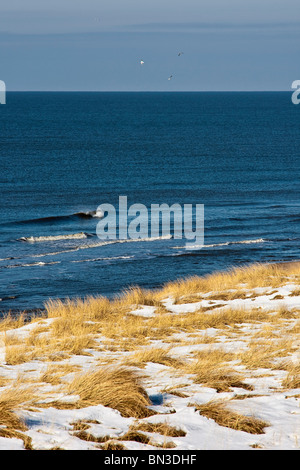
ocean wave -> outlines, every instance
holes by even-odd
[[[51,265],[55,264],[59,264],[61,262],[59,261],[54,261],[52,262],[44,262],[28,263],[20,264],[22,263],[17,264],[4,266],[3,268],[11,269],[12,268],[26,267],[43,266]]]
[[[136,257],[132,255],[128,256],[123,255],[125,256],[104,257],[100,258],[95,258],[80,260],[76,260],[70,261],[73,263],[93,262],[100,261],[110,261],[126,259],[132,259]]]
[[[103,218],[104,216],[104,214],[102,210],[92,210],[94,211],[80,212],[73,214],[73,216],[75,216],[83,218]]]
[[[20,224],[43,224],[52,223],[80,218],[81,219],[104,218],[104,213],[100,210],[90,210],[88,211],[82,211],[71,214],[64,215],[50,216],[24,220],[12,222],[9,223],[9,225]]]
[[[60,240],[79,239],[85,239],[89,236],[86,233],[82,232],[79,233],[62,235],[45,236],[33,237],[34,236],[28,237],[22,237],[19,239],[20,241],[33,242],[41,242],[56,241]]]
[[[210,248],[227,246],[234,245],[247,244],[264,243],[268,241],[268,240],[261,238],[259,239],[248,240],[234,241],[230,241],[221,243],[204,245],[196,245],[188,246],[187,248],[192,249],[198,249],[196,248],[203,249]],[[174,249],[179,249],[186,248],[185,245],[181,246],[171,247]]]
[[[152,237],[148,237],[132,239],[116,239],[104,241],[97,243],[94,244],[90,244],[86,246],[87,248],[95,246],[104,246],[113,244],[130,243],[147,242],[151,242],[165,240],[169,240],[173,238],[172,235],[163,235],[165,236]],[[85,248],[83,245],[82,247],[78,247],[81,249]]]
[[[264,243],[268,241],[268,240],[261,238],[258,239],[248,240],[235,241],[223,242],[225,243],[216,244],[204,245],[204,248],[212,247],[225,246],[240,244],[247,244]]]
[[[77,246],[73,248],[69,248],[53,252],[41,253],[28,256],[28,258],[36,258],[50,256],[60,255],[60,254],[76,252],[80,250],[89,249],[107,246],[120,243],[128,243],[147,242],[151,242],[163,240],[169,240],[173,238],[170,234],[165,236],[157,237],[151,237],[136,239],[120,239],[104,241],[100,241],[95,243],[90,243]],[[25,241],[31,241],[30,239]],[[23,238],[19,240],[24,240]]]
[[[7,296],[0,298],[0,301],[10,301],[15,299],[19,296],[15,295],[9,295],[11,296]]]

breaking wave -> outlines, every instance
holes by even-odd
[[[125,256],[117,256],[109,257],[95,258],[79,260],[74,260],[70,262],[74,263],[93,262],[100,261],[110,261],[126,259],[131,259],[136,258],[132,255],[128,256],[123,255]]]
[[[97,210],[95,211],[79,212],[72,215],[75,216],[83,218],[103,218],[104,216],[104,214],[102,210]]]
[[[105,216],[102,210],[92,210],[90,211],[85,211],[77,212],[72,214],[55,216],[50,216],[33,219],[23,220],[9,223],[9,225],[20,224],[43,224],[52,223],[69,220],[83,219],[102,218]]]
[[[268,242],[268,240],[261,238],[257,239],[249,240],[235,241],[231,241],[220,243],[215,244],[199,245],[194,245],[190,246],[191,249],[200,248],[204,249],[209,248],[219,247],[226,246],[237,245],[248,244],[263,243]],[[184,247],[182,246],[178,246],[174,247],[171,248],[175,249],[181,249]]]
[[[25,267],[42,266],[57,264],[60,264],[60,261],[54,261],[52,262],[42,262],[28,263],[20,264],[22,263],[11,265],[5,266],[3,267],[9,269],[14,268]]]
[[[28,237],[22,237],[19,239],[20,241],[33,242],[41,242],[56,241],[60,240],[81,239],[85,239],[89,236],[86,233],[82,232],[81,233],[71,234],[62,235],[48,236],[32,237],[34,236]]]
[[[240,244],[246,244],[263,243],[268,241],[268,240],[261,238],[257,239],[249,240],[236,241],[226,242],[218,244],[216,244],[204,245],[204,248],[212,247],[225,246]]]
[[[54,251],[56,252],[41,253],[27,256],[31,258],[36,258],[48,256],[52,256],[59,255],[64,253],[68,253],[75,252],[80,250],[96,248],[120,243],[129,243],[146,242],[150,242],[164,240],[169,240],[173,238],[170,234],[165,236],[157,237],[151,237],[136,239],[120,239],[104,241],[100,241],[95,243],[82,244],[73,248],[68,248],[64,250]],[[39,239],[38,241],[49,241],[49,238],[51,238],[51,242],[53,237],[38,237]],[[26,240],[25,237],[18,240],[25,241],[36,241],[31,239],[35,237],[28,237]],[[86,238],[90,235],[84,234],[87,236],[82,238]],[[75,238],[80,238],[82,237],[72,237]],[[58,238],[55,239],[58,240]]]

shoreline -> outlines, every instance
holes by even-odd
[[[203,277],[195,277],[167,284],[158,292],[143,290],[137,287],[112,300],[105,298],[89,298],[67,302],[53,299],[45,306],[46,313],[29,321],[22,317],[0,321],[0,449],[134,451],[181,450],[248,450],[252,449],[283,450],[299,449],[300,438],[298,420],[300,393],[300,317],[300,261],[273,265],[257,264]]]
[[[0,321],[8,315],[15,317],[17,317],[22,314],[28,316],[28,320],[29,320],[36,315],[41,316],[46,313],[45,305],[49,302],[54,301],[59,301],[63,302],[67,300],[72,300],[76,301],[78,297],[64,299],[53,297],[44,302],[44,308],[22,309],[15,309],[17,310],[10,309],[4,310],[0,310]],[[254,265],[279,266],[287,269],[300,266],[300,260],[296,259],[297,260],[287,261],[272,262],[252,263],[250,262],[245,265],[241,266],[237,266],[233,265],[226,270],[221,271],[217,270],[205,275],[194,276],[200,279],[217,274],[228,273],[236,269],[246,268]],[[113,301],[121,296],[123,292],[119,290],[119,292],[109,297],[99,295],[95,295],[95,298],[104,298],[109,300],[107,301]],[[169,282],[168,281],[155,289],[144,289],[151,292],[156,293],[162,291]],[[184,282],[189,279],[189,276],[185,276],[187,277],[177,279],[170,282]],[[86,296],[80,299],[83,301],[90,296]],[[137,284],[132,287],[139,287]],[[131,290],[130,286],[128,290]]]

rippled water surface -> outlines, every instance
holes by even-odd
[[[299,173],[300,157],[300,109],[292,104],[289,93],[8,93],[6,106],[0,106],[0,299],[0,311],[41,308],[49,297],[61,298],[94,295],[114,295],[131,284],[153,289],[170,280],[250,263],[298,259],[300,234]],[[118,223],[118,205],[121,194],[128,197],[128,206],[138,203],[150,210],[151,204],[205,204],[205,247],[188,251],[185,238],[151,237],[151,231],[140,240],[103,241],[96,236],[96,229],[99,219],[95,212],[100,204],[109,203],[116,207]]]

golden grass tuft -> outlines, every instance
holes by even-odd
[[[103,443],[110,440],[111,439],[110,436],[99,436],[97,437],[88,432],[84,430],[79,430],[81,431],[77,431],[73,432],[73,435],[78,438],[82,440],[87,441],[99,443]]]
[[[22,327],[25,323],[25,319],[26,315],[22,312],[20,314],[16,316],[11,314],[11,313],[6,314],[1,318],[0,327],[0,331],[5,331],[15,329]]]
[[[288,373],[286,377],[282,382],[282,386],[287,389],[295,389],[300,388],[300,362],[296,363],[290,363],[287,368]]]
[[[247,266],[234,268],[227,271],[210,274],[202,277],[194,276],[186,279],[180,280],[166,284],[160,294],[164,298],[172,295],[175,299],[184,296],[189,296],[195,294],[214,292],[222,292],[225,290],[233,289],[238,290],[247,288],[252,289],[258,287],[278,287],[284,283],[290,275],[299,276],[300,272],[300,263],[272,264],[263,264],[257,263]]]
[[[193,357],[199,361],[204,361],[205,363],[209,363],[215,365],[216,365],[234,360],[236,356],[234,353],[225,351],[221,348],[209,348],[207,349],[194,352]]]
[[[67,364],[61,364],[57,365],[53,364],[50,364],[44,372],[42,372],[39,378],[39,381],[42,382],[48,383],[54,385],[60,384],[63,382],[62,380],[64,376],[71,373],[78,372],[79,369],[80,371],[80,367],[75,365]]]
[[[196,359],[185,367],[186,372],[194,375],[194,382],[210,388],[215,388],[217,392],[230,392],[232,387],[241,388],[248,390],[252,390],[253,387],[243,381],[243,376],[225,364],[235,358],[234,355],[220,349],[209,349],[205,351],[198,351],[195,355]]]
[[[98,446],[103,450],[111,451],[120,450],[126,450],[125,446],[121,443],[111,440],[109,441],[108,441],[102,445]]]
[[[97,333],[98,329],[98,323],[91,321],[87,321],[87,317],[79,314],[68,317],[61,317],[54,319],[51,325],[51,334],[56,338],[63,338],[67,336],[85,336],[89,334]]]
[[[202,296],[196,293],[197,294],[192,294],[184,296],[179,296],[174,298],[173,303],[175,305],[185,304],[192,303],[198,303],[205,299],[206,298]]]
[[[8,379],[10,378],[0,376],[0,387],[3,387],[7,385],[11,380],[12,379]]]
[[[160,434],[164,436],[173,437],[184,437],[187,433],[181,429],[174,426],[170,426],[169,424],[165,423],[158,423],[144,422],[137,425],[132,428],[133,430],[152,433],[156,433]]]
[[[227,367],[207,367],[207,365],[199,361],[191,367],[190,372],[195,374],[194,382],[203,385],[207,387],[216,389],[217,393],[224,392],[228,392],[232,390],[232,387],[237,388],[242,388],[248,390],[254,389],[250,385],[245,383],[241,375],[231,368]]]
[[[124,314],[117,318],[111,317],[101,324],[100,333],[107,338],[115,339],[118,341],[128,339],[135,342],[145,341],[150,333],[150,328],[149,330],[147,319],[140,316],[134,315],[128,315]]]
[[[140,367],[149,362],[157,363],[168,366],[173,367],[179,367],[183,364],[181,360],[171,357],[169,353],[170,353],[171,348],[158,348],[152,347],[154,348],[146,348],[142,350],[137,351],[126,358],[124,362],[127,365],[135,366]]]
[[[90,424],[83,420],[78,420],[78,421],[70,423],[72,425],[73,429],[73,431],[85,431],[90,428]]]
[[[173,387],[166,387],[160,391],[162,392],[160,393],[165,393],[170,394],[176,396],[180,398],[186,398],[190,395],[188,395],[180,390],[180,388],[183,388],[187,385],[183,384],[182,385],[178,385]]]
[[[297,288],[293,290],[290,294],[290,296],[300,296],[300,288]]]
[[[120,435],[120,440],[123,441],[133,441],[145,444],[149,444],[150,442],[150,437],[149,437],[145,434],[134,429],[129,429],[128,432],[121,436]]]
[[[5,361],[7,365],[15,365],[27,362],[28,361],[29,353],[28,347],[25,347],[27,346],[22,344],[20,345],[16,345],[6,346],[5,353]]]
[[[62,317],[67,318],[84,316],[86,320],[95,321],[102,321],[109,317],[121,315],[140,305],[151,305],[162,309],[162,304],[154,292],[145,290],[138,287],[131,287],[123,292],[114,299],[110,300],[104,297],[97,297],[89,296],[84,299],[66,299],[65,301],[57,300],[51,300],[46,303],[45,307],[48,318]]]
[[[249,343],[246,350],[237,355],[237,357],[241,362],[245,366],[250,369],[266,368],[271,369],[276,368],[275,359],[288,356],[290,352],[292,352],[294,348],[293,345],[293,340],[286,339],[280,340],[269,340],[264,341],[263,343],[256,342],[254,341]]]
[[[149,398],[142,386],[140,382],[140,378],[133,370],[122,367],[100,369],[95,371],[77,375],[66,388],[68,393],[78,395],[80,398],[78,404],[80,407],[93,406],[99,404],[116,409],[125,417],[143,418],[155,414],[148,407],[151,403]]]
[[[83,315],[86,320],[103,320],[113,313],[112,310],[112,303],[107,298],[90,296],[83,299],[66,299],[64,302],[58,299],[50,300],[45,304],[45,308],[48,318],[55,318],[59,317],[64,318],[78,317]]]
[[[249,417],[228,409],[223,401],[211,401],[206,404],[200,405],[194,405],[201,415],[209,419],[213,419],[218,425],[230,428],[236,430],[246,432],[252,434],[264,434],[264,428],[270,425],[264,421],[254,417]]]
[[[25,450],[33,450],[31,437],[26,435],[25,434],[15,430],[16,429],[0,429],[0,437],[6,438],[10,438],[19,439],[23,441]]]
[[[25,449],[31,449],[31,438],[23,434],[27,429],[27,427],[22,419],[17,414],[18,410],[24,409],[24,406],[29,406],[34,400],[36,395],[34,389],[31,387],[22,387],[15,385],[7,388],[0,393],[0,437],[23,439]]]
[[[123,305],[125,305],[128,307],[136,307],[141,305],[144,306],[152,306],[161,307],[162,305],[155,292],[148,290],[143,289],[138,286],[132,286],[132,287],[122,292],[121,296],[118,297],[118,302]]]

